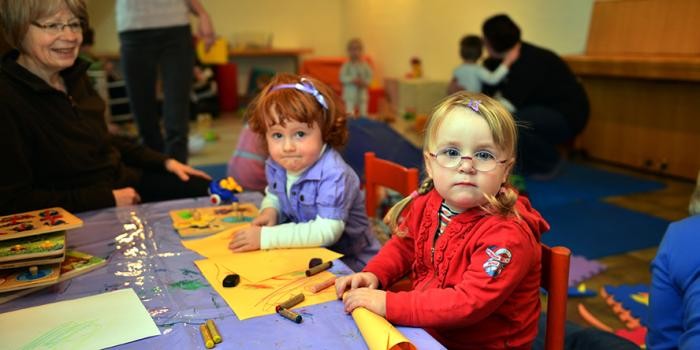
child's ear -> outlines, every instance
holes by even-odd
[[[506,168],[504,173],[503,174],[502,183],[507,183],[509,176],[515,163],[515,158],[510,158],[506,164]]]
[[[432,165],[431,160],[430,162],[431,156],[427,153],[429,152],[423,152],[424,162],[426,171],[428,175],[428,177],[433,178],[432,171]]]

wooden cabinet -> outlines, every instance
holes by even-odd
[[[694,180],[700,168],[700,27],[696,25],[700,17],[700,1],[690,0],[597,0],[594,5],[586,54],[563,57],[583,83],[590,100],[591,116],[588,124],[577,145],[594,158]]]

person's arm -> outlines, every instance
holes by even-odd
[[[345,223],[341,220],[325,219],[318,216],[315,219],[304,223],[287,223],[279,225],[262,227],[261,236],[260,249],[281,248],[331,246],[340,239],[345,227]]]
[[[25,143],[24,134],[20,127],[8,116],[14,112],[0,110],[0,144],[3,150],[3,159],[7,166],[0,173],[0,215],[15,213],[44,208],[59,206],[69,211],[76,212],[114,206],[115,199],[111,188],[105,184],[91,184],[86,186],[74,188],[52,188],[38,184],[33,169],[31,152],[32,147]]]
[[[350,63],[348,62],[350,61],[346,62],[342,65],[340,70],[339,77],[340,82],[344,85],[351,84],[353,83],[355,78],[350,68]]]
[[[684,330],[683,319],[683,297],[682,293],[673,281],[670,260],[670,248],[674,244],[672,235],[667,233],[664,237],[657,254],[651,265],[652,280],[649,298],[649,310],[646,342],[649,349],[677,349],[679,345],[679,340]]]
[[[168,158],[167,156],[142,145],[132,140],[116,135],[110,135],[109,141],[120,153],[125,164],[129,166],[154,170],[165,170],[165,163]]]
[[[200,39],[204,41],[206,49],[208,50],[214,42],[216,38],[214,27],[210,17],[208,13],[202,4],[197,0],[187,0],[187,3],[190,10],[198,19],[198,29],[197,34]]]
[[[386,317],[390,322],[404,325],[420,327],[460,327],[472,325],[486,318],[502,305],[512,294],[526,276],[532,273],[538,263],[535,251],[540,249],[539,243],[528,233],[524,232],[515,222],[505,223],[505,222],[484,232],[476,250],[471,255],[470,264],[462,274],[461,282],[452,287],[444,288],[433,288],[403,292],[386,292]],[[489,258],[486,249],[491,246],[506,247],[512,253],[512,259],[497,276],[492,277],[486,273],[483,266]]]
[[[495,85],[499,83],[508,73],[509,69],[507,65],[501,63],[495,71],[490,71],[483,67],[478,67],[479,69],[477,70],[478,78],[483,82],[490,85]]]

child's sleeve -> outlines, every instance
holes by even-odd
[[[495,85],[501,82],[508,73],[510,69],[504,64],[500,64],[496,70],[492,72],[487,69],[483,67],[479,67],[477,71],[479,80],[486,83],[490,85]]]
[[[327,247],[332,245],[339,240],[344,230],[345,223],[340,220],[325,219],[317,216],[316,219],[303,223],[289,223],[268,227],[263,227],[261,231],[261,249],[282,248],[309,247],[316,247],[320,246]]]
[[[354,81],[354,76],[352,75],[352,71],[350,68],[350,64],[346,61],[341,67],[339,75],[340,82],[343,84],[350,84]]]
[[[265,190],[265,196],[262,201],[260,207],[260,211],[261,211],[266,208],[270,208],[270,207],[278,210],[279,213],[280,209],[279,199],[275,194],[268,190],[270,189],[266,185]]]
[[[652,282],[650,292],[648,327],[648,332],[646,340],[647,346],[651,349],[671,349],[679,347],[679,340],[684,330],[689,328],[684,322],[684,303],[681,290],[674,281],[672,267],[670,263],[671,253],[669,248],[674,245],[673,235],[667,232],[660,245],[657,255],[651,264]]]
[[[512,294],[515,289],[519,287],[525,276],[532,274],[536,271],[540,262],[540,249],[539,244],[534,237],[516,224],[503,222],[482,233],[475,251],[461,254],[471,254],[467,270],[462,273],[461,280],[457,285],[440,288],[431,288],[398,293],[388,292],[386,299],[386,312],[387,320],[399,324],[422,327],[463,327],[477,323],[495,312]],[[538,293],[539,289],[539,279],[532,287],[532,293]],[[436,255],[436,260],[443,258]]]

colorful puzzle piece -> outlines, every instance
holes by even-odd
[[[212,234],[240,225],[250,222],[258,215],[258,209],[251,203],[234,203],[230,205],[198,208],[188,208],[170,211],[170,216],[173,222],[173,226],[182,238],[194,237]]]

